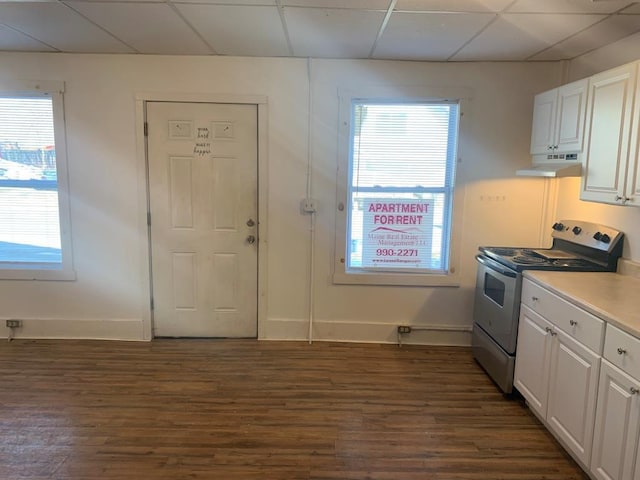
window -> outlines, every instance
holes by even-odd
[[[33,279],[73,279],[69,230],[65,140],[62,107],[62,85],[57,82],[51,85],[24,85],[8,87],[0,84],[0,278]]]
[[[426,284],[424,278],[437,276],[446,277],[452,273],[451,256],[455,169],[457,156],[458,131],[460,112],[459,101],[445,99],[409,100],[350,98],[348,129],[348,164],[345,177],[344,202],[338,201],[344,212],[344,248],[337,242],[339,259],[334,277],[337,283],[360,283],[366,275],[374,280],[361,283]]]

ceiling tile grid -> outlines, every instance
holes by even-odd
[[[445,61],[496,18],[496,14],[441,13],[421,14],[395,13],[391,17],[377,45],[373,57],[378,58],[435,61]]]
[[[640,32],[640,3],[636,0],[300,0],[46,0],[42,1],[0,0],[0,51],[196,55],[219,55],[334,58],[371,58],[428,61],[551,61],[571,59]]]
[[[367,58],[373,46],[385,16],[384,11],[366,10],[350,10],[307,8],[285,7],[284,14],[294,55],[302,57],[359,58]]]
[[[253,56],[287,56],[289,52],[281,19],[277,6],[248,6],[201,4],[185,4],[176,4],[176,8],[184,17],[201,35],[217,54],[224,55]]]

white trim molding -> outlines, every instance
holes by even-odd
[[[398,344],[398,326],[407,324],[406,322],[380,323],[345,321],[332,321],[314,320],[313,327],[313,341],[364,343]],[[402,335],[401,344],[406,345],[411,344],[420,345],[471,346],[471,326],[445,325],[409,325],[413,328],[411,333]],[[270,318],[266,320],[264,328],[259,339],[264,340],[306,341],[308,337],[308,319]]]
[[[13,317],[0,319],[4,327],[5,320],[17,320],[21,321],[21,326],[11,329],[5,328],[0,335],[0,338],[8,338],[10,333],[13,339],[78,339],[101,340],[138,341],[151,340],[144,335],[144,323],[142,319],[66,319],[50,318],[26,319]]]

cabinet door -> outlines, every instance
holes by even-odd
[[[552,153],[552,148],[554,141],[558,88],[536,95],[534,99],[534,106],[530,154],[545,154]]]
[[[640,480],[640,457],[637,461],[640,414],[640,402],[637,394],[632,393],[632,388],[638,388],[640,383],[624,373],[606,360],[602,360],[602,364],[600,376],[591,467],[591,471],[596,478],[603,480]]]
[[[635,206],[640,206],[640,62],[638,62],[636,73],[636,84],[634,110],[632,127],[631,148],[628,164],[625,194],[627,198],[625,204]]]
[[[525,305],[522,305],[519,322],[515,370],[514,379],[514,385],[528,402],[530,408],[536,411],[542,418],[546,417],[547,409],[548,385],[550,360],[551,330],[552,325]]]
[[[557,122],[555,139],[554,144],[556,153],[577,152],[581,152],[583,148],[583,142],[587,91],[588,79],[583,79],[563,86],[558,89]]]
[[[636,75],[636,64],[630,64],[595,75],[590,80],[587,104],[586,135],[581,194],[581,199],[609,203],[620,203],[624,193],[625,173],[628,159],[632,108]]]
[[[565,444],[584,465],[589,465],[591,453],[600,361],[600,356],[595,353],[560,330],[556,329],[552,346],[549,382],[549,390],[547,420],[551,429],[563,440]]]

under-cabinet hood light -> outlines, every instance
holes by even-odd
[[[580,176],[582,168],[580,163],[565,164],[543,164],[533,165],[529,168],[518,170],[516,173],[517,176],[542,177],[561,177]]]

